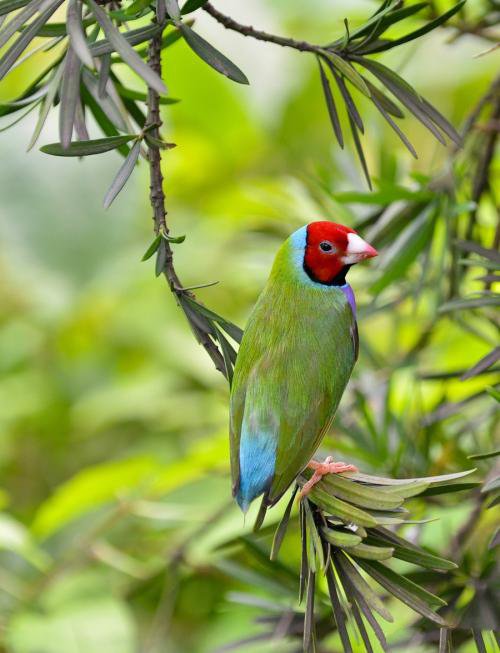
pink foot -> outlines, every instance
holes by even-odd
[[[357,472],[358,468],[351,464],[347,464],[342,462],[334,462],[332,457],[328,456],[323,463],[312,460],[308,463],[307,467],[313,469],[314,473],[310,479],[304,484],[298,498],[299,501],[308,494],[317,483],[321,480],[324,475],[332,473],[353,472]]]

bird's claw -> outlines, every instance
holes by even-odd
[[[320,462],[312,460],[306,466],[314,470],[312,477],[304,484],[298,497],[299,501],[308,494],[317,483],[321,480],[323,476],[332,473],[357,472],[358,468],[351,464],[347,464],[343,462],[334,462],[332,457],[328,456],[324,462]]]

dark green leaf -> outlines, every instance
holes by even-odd
[[[180,20],[181,16],[179,5],[177,0],[165,0],[166,8],[170,17],[176,21]]]
[[[55,0],[55,2],[47,9],[22,32],[18,38],[8,50],[4,54],[0,60],[0,80],[3,79],[18,58],[36,36],[39,30],[56,10],[62,2],[62,0]]]
[[[55,156],[71,156],[76,157],[94,155],[99,154],[113,150],[127,143],[131,140],[137,137],[132,134],[115,136],[82,142],[74,142],[65,150],[60,143],[54,143],[46,145],[39,149],[43,152]]]
[[[95,101],[114,126],[120,131],[127,131],[127,125],[117,105],[107,92],[105,91],[102,96],[99,93],[100,81],[95,75],[85,68],[82,71],[82,79],[89,92]]]
[[[467,372],[461,376],[461,381],[467,380],[477,375],[482,373],[486,370],[493,366],[496,362],[500,360],[500,347],[496,347],[490,352],[482,358],[471,368]]]
[[[187,302],[193,305],[194,309],[198,311],[219,324],[226,333],[237,342],[240,343],[244,332],[238,327],[201,304],[200,304],[192,299],[186,297]]]
[[[389,592],[417,612],[428,619],[442,626],[446,625],[442,617],[429,608],[428,605],[445,605],[445,602],[405,577],[393,571],[378,561],[372,561],[357,559],[358,564],[373,578]]]
[[[306,603],[304,621],[303,646],[304,652],[309,652],[311,648],[315,636],[314,631],[315,626],[314,621],[314,607],[315,585],[315,573],[311,570],[309,570],[307,585]]]
[[[398,39],[392,40],[387,44],[383,46],[369,48],[368,52],[373,53],[388,50],[421,37],[438,27],[444,23],[462,8],[466,0],[461,0],[458,4],[451,8],[442,15],[427,23],[420,28]]]
[[[387,122],[395,132],[398,136],[405,146],[414,157],[414,158],[418,158],[417,154],[413,146],[409,140],[399,127],[394,121],[386,110],[384,104],[380,101],[380,97],[377,92],[372,93],[372,101],[375,106]],[[387,100],[386,96],[382,95],[385,101]]]
[[[73,48],[69,46],[66,54],[63,75],[61,85],[59,116],[59,135],[61,144],[64,149],[68,148],[71,142],[77,105],[79,101],[80,75],[81,62]]]
[[[340,602],[337,590],[335,576],[332,567],[328,567],[326,574],[329,594],[330,596],[333,613],[343,647],[344,653],[352,653],[352,648],[348,632],[347,630],[345,617]]]
[[[395,548],[389,547],[374,546],[362,543],[349,549],[349,554],[356,558],[361,558],[371,560],[386,560],[392,557]]]
[[[500,255],[495,247],[490,249],[481,246],[474,242],[468,241],[458,240],[454,242],[458,248],[464,251],[468,252],[472,252],[484,257],[495,263],[500,267]],[[475,263],[479,266],[482,265],[482,262],[478,261]]]
[[[334,99],[329,82],[323,68],[320,58],[318,56],[318,61],[322,86],[329,115],[332,126],[338,142],[341,148],[344,148],[344,143],[342,131],[339,118]]]
[[[141,260],[145,261],[152,257],[156,252],[157,251],[160,244],[161,239],[161,235],[160,234],[156,236],[156,237],[146,251]]]
[[[204,5],[209,0],[187,0],[187,1],[183,6],[181,10],[181,14],[184,15],[188,14],[196,10]]]
[[[71,46],[83,64],[91,68],[93,67],[93,60],[91,55],[82,23],[81,4],[81,0],[69,0],[68,4],[66,24]]]
[[[367,97],[371,97],[370,91],[361,76],[353,67],[349,62],[343,59],[335,53],[327,50],[322,50],[322,53],[328,61],[332,63],[335,68],[343,75]]]
[[[367,604],[383,618],[389,622],[393,622],[393,618],[380,598],[361,575],[355,565],[346,556],[339,554],[334,554],[333,559],[337,567],[346,575],[350,582],[363,597]]]
[[[64,62],[59,65],[59,66],[53,75],[49,85],[47,93],[41,106],[38,120],[28,146],[28,152],[36,144],[57,94],[64,70]]]
[[[222,352],[224,360],[226,371],[226,377],[231,386],[233,376],[233,372],[234,364],[236,360],[236,352],[227,340],[219,328],[214,325],[217,336]],[[265,504],[263,502],[263,508],[266,508]]]
[[[440,631],[439,645],[439,649],[438,653],[452,653],[451,649],[450,632],[449,628],[441,628]]]
[[[226,57],[200,36],[185,24],[180,24],[179,28],[186,42],[195,53],[213,68],[233,81],[244,84],[250,83],[247,78],[241,70]]]
[[[270,560],[276,560],[278,556],[280,548],[286,533],[296,494],[298,490],[298,486],[295,486],[289,501],[277,528],[273,540],[270,556]]]
[[[498,450],[492,451],[490,452],[471,455],[468,456],[468,459],[475,460],[480,460],[500,456],[500,449]]]
[[[369,89],[371,93],[371,98],[374,103],[376,99],[379,105],[388,113],[398,118],[404,118],[404,114],[402,110],[386,95],[379,89],[367,79],[363,77],[363,78]]]
[[[361,133],[364,133],[364,126],[360,115],[349,91],[342,77],[336,72],[334,67],[332,66],[331,70],[341,94],[347,111]]]
[[[111,204],[123,188],[133,171],[138,159],[140,153],[141,143],[139,140],[132,146],[128,155],[124,161],[107,192],[103,202],[104,209],[108,209]]]
[[[2,0],[0,3],[0,16],[5,15],[25,6],[28,4],[29,0]]]
[[[369,172],[363,150],[358,133],[356,124],[350,115],[348,117],[352,135],[356,150],[369,188],[371,191],[372,186]]]
[[[148,41],[164,29],[160,26],[156,25],[148,25],[150,26],[140,28],[123,33],[122,36],[130,46],[136,45],[145,41]],[[95,57],[111,54],[116,49],[109,39],[103,39],[88,45],[92,56]],[[139,50],[135,53],[140,56]]]
[[[442,313],[458,310],[481,308],[487,306],[500,306],[500,295],[484,295],[478,297],[459,299],[452,300],[443,304],[439,308],[439,312]]]
[[[429,117],[427,109],[422,100],[410,85],[392,70],[378,62],[364,58],[356,58],[360,63],[377,77],[395,97],[399,99],[402,104],[436,137],[438,141],[445,145],[446,143],[441,133],[435,125],[433,120]]]
[[[2,48],[10,39],[41,7],[43,0],[31,0],[23,10],[14,16],[0,32],[0,48]]]
[[[160,94],[166,92],[166,87],[161,79],[140,57],[131,46],[126,39],[113,24],[104,11],[92,0],[86,0],[90,7],[94,15],[104,31],[106,37],[115,51],[119,53],[122,58],[148,85]]]
[[[155,266],[155,274],[157,278],[164,272],[167,259],[167,250],[165,241],[161,238],[157,251],[157,256]]]
[[[433,233],[436,220],[436,213],[433,205],[429,205],[417,218],[412,221],[409,225],[399,236],[385,253],[381,264],[382,274],[372,285],[370,289],[373,293],[379,293],[396,280],[401,278],[410,265],[415,261],[418,256],[428,245]]]

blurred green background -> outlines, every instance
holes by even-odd
[[[239,568],[221,544],[251,529],[253,511],[245,522],[230,498],[227,431],[228,387],[192,336],[163,279],[154,279],[154,262],[140,260],[153,236],[146,165],[140,164],[127,187],[106,213],[101,200],[121,161],[115,152],[78,162],[25,151],[33,125],[31,117],[3,136],[0,169],[0,502],[0,650],[12,653],[206,653],[260,631],[253,618],[262,611],[231,594],[258,585],[263,597],[281,595],[266,570]],[[342,152],[333,140],[314,59],[226,32],[201,12],[196,28],[244,69],[252,85],[240,88],[206,66],[181,41],[164,53],[165,78],[172,96],[183,100],[164,112],[164,135],[179,145],[163,157],[171,233],[188,237],[174,249],[177,270],[186,286],[218,280],[220,284],[197,292],[200,300],[242,327],[266,279],[276,247],[293,230],[310,220],[327,217],[353,226],[370,212],[366,204],[344,202],[336,193],[367,190],[351,146]],[[379,261],[352,271],[351,280],[362,308],[359,325],[362,349],[354,380],[326,446],[368,471],[402,476],[455,471],[472,466],[465,455],[491,449],[495,426],[491,397],[468,403],[458,414],[426,426],[423,418],[444,402],[456,402],[484,388],[485,378],[422,381],[421,372],[465,370],[490,350],[497,334],[491,324],[468,330],[446,317],[435,323],[424,347],[415,347],[434,313],[433,294],[425,289],[382,311],[428,263],[411,264],[400,280],[376,294],[369,290],[385,255]],[[442,30],[383,56],[458,127],[490,83],[499,62],[498,55],[473,58],[488,45],[471,35],[449,43],[453,30]],[[216,5],[246,23],[317,42],[341,35],[344,15],[361,22],[373,9],[374,2],[220,0]],[[420,156],[415,162],[377,115],[362,103],[367,133],[364,144],[377,189],[395,183],[415,189],[415,172],[432,177],[449,168],[450,150],[438,145],[414,119],[405,127]],[[455,494],[452,501],[428,506],[424,514],[441,520],[421,527],[421,541],[445,552],[452,534],[465,520],[473,499]],[[40,63],[36,56],[2,82],[0,101],[10,99]],[[479,228],[486,243],[494,240],[495,212],[492,206],[481,214]],[[390,642],[399,641],[413,616],[399,606],[397,624],[389,628]],[[288,641],[249,644],[247,651],[296,651]],[[283,553],[296,570],[299,544],[290,535]],[[53,117],[40,142],[57,141],[57,120]],[[440,257],[443,234],[432,241],[431,261]],[[370,415],[380,415],[385,404],[385,426],[370,423]],[[408,652],[432,650],[414,641]],[[331,651],[340,650],[334,635]]]

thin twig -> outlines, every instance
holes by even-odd
[[[306,41],[298,41],[291,38],[283,37],[258,30],[251,26],[247,26],[239,23],[230,17],[220,12],[209,2],[203,4],[203,9],[226,28],[257,40],[273,43],[280,46],[292,48],[299,51],[306,52],[321,52],[324,48],[321,46],[310,43]]]
[[[166,218],[167,214],[161,167],[161,149],[155,142],[161,141],[160,129],[162,124],[160,112],[160,97],[156,90],[149,87],[147,101],[148,110],[145,127],[153,138],[147,141],[147,147],[150,175],[150,201],[153,211],[154,230],[157,235],[161,233],[168,235],[169,230]],[[164,249],[165,257],[163,272],[171,291],[175,295],[178,302],[183,295],[194,299],[193,293],[183,287],[175,269],[173,261],[173,253],[170,243],[167,239],[162,239],[161,245]],[[223,357],[217,346],[207,333],[190,322],[198,340],[210,356],[216,368],[224,374],[225,368]],[[162,75],[162,65],[161,61],[162,47],[162,32],[160,31],[150,41],[148,49],[148,65],[161,77]],[[164,5],[160,0],[157,4],[155,23],[164,24]]]

